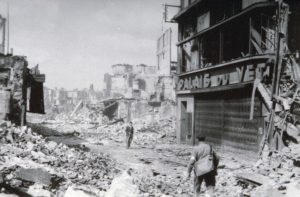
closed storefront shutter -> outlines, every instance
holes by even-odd
[[[249,120],[251,97],[251,88],[249,88],[220,92],[201,94],[197,95],[195,103],[195,136],[202,134],[206,135],[207,141],[223,151],[243,154],[248,152],[252,156],[256,156],[260,142],[260,136],[258,130],[263,127],[262,108],[262,104],[258,98],[255,98],[254,116],[253,120]]]

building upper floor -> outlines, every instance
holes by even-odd
[[[274,0],[185,0],[181,0],[181,10],[174,16],[174,20],[178,23],[178,67],[177,71],[179,74],[231,61],[237,59],[256,55],[271,54],[275,54],[276,44],[276,34],[278,22],[278,2]],[[289,49],[293,51],[300,49],[300,24],[297,19],[300,17],[300,1],[294,0],[283,1],[288,8],[281,11],[288,10],[290,13],[282,13],[282,15],[289,16],[284,19],[287,26],[287,36]]]

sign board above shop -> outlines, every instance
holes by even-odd
[[[189,74],[186,74],[179,76],[177,84],[177,91],[190,90],[194,90],[208,88],[231,85],[234,84],[239,84],[247,82],[252,82],[257,78],[262,79],[270,77],[271,70],[271,65],[265,62],[244,61],[237,63],[229,64],[225,66],[208,69],[204,70],[200,70],[197,72],[193,72]]]

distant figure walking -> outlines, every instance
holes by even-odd
[[[130,123],[126,126],[125,130],[126,134],[126,148],[129,149],[132,141],[133,140],[133,136],[134,130],[132,122],[128,122]]]
[[[200,195],[201,183],[202,185],[203,180],[205,181],[207,189],[205,196],[209,197],[213,196],[215,184],[216,182],[215,176],[217,175],[217,167],[219,162],[219,158],[213,150],[211,145],[205,143],[205,136],[198,136],[197,138],[199,142],[198,146],[196,146],[192,154],[188,168],[187,179],[189,179],[191,174],[192,169],[194,168],[194,195],[195,197],[199,197]]]

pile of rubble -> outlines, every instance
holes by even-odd
[[[176,138],[175,131],[175,118],[165,119],[155,120],[151,122],[140,120],[133,120],[134,131],[134,135],[133,146],[146,147],[152,147],[158,144],[170,144],[175,143]],[[118,143],[123,143],[125,139],[125,131],[126,123],[121,122],[109,125],[103,125],[98,127],[94,129],[80,129],[80,136],[85,139],[92,143],[97,144],[101,144],[102,141],[112,141]]]
[[[116,169],[114,161],[110,159],[108,155],[100,154],[95,155],[77,148],[70,148],[65,145],[50,141],[46,141],[42,136],[32,132],[30,128],[24,127],[17,127],[8,122],[1,122],[0,127],[0,185],[1,193],[14,193],[22,196],[28,194],[35,196],[40,196],[42,192],[44,196],[64,196],[65,190],[70,190],[75,188],[88,191],[98,195],[98,196],[108,190],[112,180],[119,171]]]
[[[251,162],[243,160],[229,153],[222,154],[218,171],[215,195],[218,196],[256,196],[260,197],[271,196],[286,196],[291,197],[300,195],[300,144],[292,144],[278,152],[270,151],[266,145],[261,159],[256,162]],[[136,183],[139,187],[140,191],[146,196],[191,196],[193,193],[193,177],[189,180],[185,180],[183,173],[186,172],[188,162],[192,149],[185,146],[172,146],[160,145],[155,148],[157,154],[157,160],[163,159],[165,160],[169,158],[169,166],[173,172],[171,173],[163,170],[159,172],[152,169],[152,174],[135,174],[136,179]],[[150,159],[143,159],[143,162],[155,162]],[[202,188],[205,190],[205,183]]]
[[[144,146],[148,145],[165,144],[171,144],[175,143],[176,138],[175,127],[175,118],[169,118],[167,119],[159,119],[149,123],[144,121],[140,120],[133,121],[134,124],[136,129],[136,134],[135,132],[136,137],[135,142],[137,145]]]
[[[184,196],[193,196],[193,179],[187,180],[185,178],[185,173],[187,169],[187,166],[193,147],[187,145],[167,144],[157,144],[153,150],[155,151],[153,158],[149,157],[140,157],[139,159],[142,163],[147,164],[148,167],[143,169],[142,171],[134,171],[133,174],[135,179],[135,183],[139,188],[141,196],[155,196],[159,197]],[[162,163],[166,165],[163,165],[157,163]]]
[[[157,175],[140,177],[136,182],[139,186],[140,191],[143,193],[143,196],[192,196],[193,194],[193,185],[191,181],[186,181],[183,176],[180,175],[176,176],[176,177],[164,174],[159,174]]]
[[[286,196],[296,196],[300,195],[300,144],[290,144],[289,147],[285,147],[280,151],[274,151],[270,152],[267,147],[264,151],[262,158],[259,160],[257,162],[250,172],[252,177],[255,174],[259,175],[263,181],[259,181],[258,180],[256,184],[260,186],[253,191],[252,190],[252,195],[265,194],[271,190],[274,194],[276,193],[280,196],[279,194],[286,194]],[[292,187],[294,191],[294,185],[298,185],[296,191],[290,192]]]
[[[292,196],[300,196],[300,144],[290,144],[289,147],[285,147],[280,151],[270,151],[267,145],[264,149],[260,160],[253,164],[244,162],[239,160],[224,158],[223,164],[220,167],[217,185],[217,194],[227,194],[224,196],[230,196],[238,193],[241,196]]]

